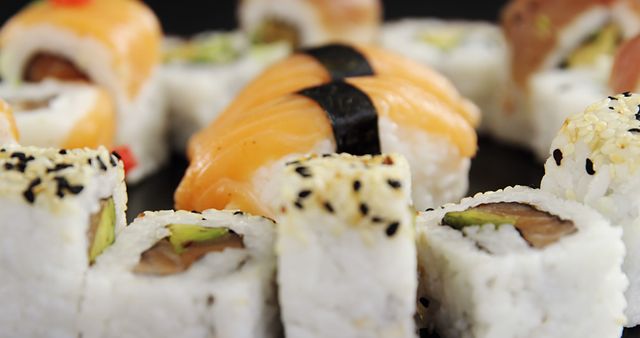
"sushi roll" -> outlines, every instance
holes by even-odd
[[[270,43],[280,41],[285,41],[293,47],[302,47],[315,46],[335,41],[365,43],[372,43],[376,39],[382,19],[382,5],[380,0],[240,0],[238,8],[238,18],[241,28],[253,41],[261,43]]]
[[[122,162],[104,148],[93,150],[65,150],[36,148],[13,145],[0,148],[0,230],[4,234],[0,239],[0,274],[2,282],[0,292],[3,302],[0,308],[0,337],[78,337],[78,310],[81,302],[86,273],[97,257],[114,241],[115,235],[126,226],[125,212],[127,199]]]
[[[436,210],[419,214],[417,222],[417,243],[419,274],[418,305],[418,319],[420,327],[428,330],[433,324],[442,338],[525,337],[555,338],[584,337],[618,338],[622,335],[627,280],[620,267],[625,253],[619,228],[614,227],[597,212],[578,203],[559,199],[551,194],[525,187],[514,187],[495,192],[484,193],[465,199],[459,204],[445,206]]]
[[[51,78],[71,82],[88,82],[103,87],[112,96],[118,115],[116,146],[127,149],[138,165],[127,173],[127,181],[136,182],[159,167],[165,160],[169,151],[165,144],[166,117],[160,77],[158,71],[161,59],[161,27],[155,15],[143,2],[131,0],[102,0],[69,2],[56,0],[36,1],[28,5],[5,24],[0,32],[0,46],[2,53],[0,72],[8,85],[17,86],[26,82],[38,82]]]
[[[272,63],[285,57],[290,53],[290,47],[285,43],[253,44],[241,32],[208,32],[196,36],[188,40],[173,38],[166,38],[164,46],[164,64],[162,68],[162,80],[170,116],[171,138],[174,149],[185,152],[189,137],[212,122],[243,87],[266,67]]]
[[[475,103],[483,113],[483,123],[501,113],[507,89],[509,61],[506,42],[501,30],[498,26],[490,23],[465,21],[448,21],[436,19],[404,19],[399,21],[387,23],[382,27],[381,44],[387,48],[437,70],[447,77],[463,95]]]
[[[16,125],[12,110],[8,103],[0,98],[0,146],[8,144],[14,144],[17,142],[19,135]]]
[[[20,132],[22,145],[71,149],[88,147],[95,148],[101,146],[110,147],[114,144],[116,127],[116,113],[109,95],[103,90],[94,86],[78,84],[67,84],[49,81],[37,84],[27,84],[17,87],[6,85],[0,85],[0,96],[12,106],[17,127]]]
[[[81,309],[80,336],[87,338],[109,337],[140,338],[174,337],[191,338],[203,337],[248,338],[280,337],[275,286],[274,223],[266,218],[250,216],[238,211],[210,211],[200,214],[183,211],[145,212],[119,234],[117,240],[98,260],[88,273],[85,295]]]
[[[640,230],[638,230],[640,201],[638,194],[640,173],[637,162],[640,152],[640,125],[638,111],[640,103],[640,95],[627,93],[607,98],[591,105],[582,113],[573,115],[567,119],[553,142],[549,152],[549,158],[545,164],[545,174],[541,183],[541,188],[563,198],[575,200],[595,208],[609,219],[612,224],[622,229],[627,252],[623,268],[629,279],[630,284],[626,296],[628,306],[626,312],[628,319],[627,326],[631,327],[640,324]]]
[[[558,130],[561,126],[553,124],[566,118],[572,111],[562,110],[566,107],[583,107],[589,104],[591,95],[571,95],[571,89],[566,89],[569,79],[571,87],[583,87],[586,93],[600,90],[606,87],[615,53],[625,37],[623,33],[627,23],[619,21],[613,14],[613,7],[622,0],[580,0],[568,2],[560,1],[512,0],[502,14],[502,26],[510,48],[511,66],[511,87],[503,114],[488,126],[489,132],[501,139],[534,148],[540,158],[546,158],[546,150],[551,143],[553,133],[546,132],[546,130]],[[539,100],[534,97],[542,97],[550,92],[549,88],[560,88],[544,98],[549,104],[544,107],[538,107]],[[546,109],[549,105],[557,108],[550,111]],[[569,97],[574,99],[568,103]],[[562,76],[554,75],[561,72]]]
[[[389,155],[356,157],[343,154],[326,157],[304,158],[288,165],[285,169],[285,179],[279,199],[277,248],[279,297],[286,337],[356,337],[367,338],[374,337],[395,338],[416,336],[414,318],[417,280],[414,229],[415,212],[411,206],[411,184],[408,163],[399,155]]]
[[[224,122],[226,112],[209,128],[197,134],[192,141],[191,163],[175,194],[176,209],[196,210],[233,208],[273,217],[273,196],[279,187],[278,174],[287,161],[308,153],[346,153],[357,155],[388,153],[401,153],[411,164],[414,185],[413,197],[417,207],[424,208],[460,199],[467,191],[470,160],[477,148],[477,137],[473,128],[464,118],[438,97],[430,94],[409,82],[398,78],[380,76],[355,78],[305,89],[267,102],[228,123]],[[217,123],[225,123],[225,128],[219,127]]]
[[[279,62],[268,68],[259,76],[248,84],[218,118],[216,122],[208,127],[206,133],[219,133],[213,128],[225,128],[227,121],[236,121],[250,113],[255,108],[274,98],[301,90],[305,88],[353,77],[372,76],[397,76],[410,82],[437,97],[467,119],[474,127],[480,122],[480,113],[477,107],[461,96],[447,79],[429,68],[421,65],[401,56],[382,49],[368,46],[334,43],[314,48],[302,50],[286,59]]]

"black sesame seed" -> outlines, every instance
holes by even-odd
[[[328,153],[326,154],[322,154],[322,157],[325,158],[332,157],[333,155]]]
[[[628,132],[635,133],[640,133],[640,128],[632,128],[628,130]]]
[[[66,178],[61,176],[57,176],[53,178],[55,179],[57,183],[57,188],[56,195],[61,198],[63,198],[65,194],[65,191],[70,193],[76,195],[83,191],[84,187],[81,185],[77,185],[75,186],[70,184]]]
[[[26,158],[26,154],[25,154],[21,152],[15,152],[9,157],[13,158],[17,158],[21,161],[24,161]]]
[[[615,110],[615,108],[611,106],[607,107],[611,110]]]
[[[304,178],[307,178],[312,176],[308,168],[303,166],[298,166],[300,167],[296,167],[295,170],[298,174]]]
[[[118,163],[118,162],[114,156],[109,156],[110,164],[113,166],[111,167],[116,167]]]
[[[294,202],[294,206],[299,209],[303,209],[303,206],[300,200],[298,200]]]
[[[92,165],[93,162],[91,158],[89,158],[88,157],[87,162],[88,165]]]
[[[427,298],[423,297],[420,297],[419,300],[420,303],[423,307],[428,308],[430,304],[430,302]]]
[[[10,163],[5,163],[4,166],[5,170],[12,170],[14,167],[14,165]]]
[[[563,158],[563,154],[561,150],[559,149],[555,149],[553,152],[553,157],[557,166],[560,166]]]
[[[242,211],[236,211],[232,214],[237,216],[240,215],[244,215],[244,212]]]
[[[33,191],[34,188],[42,183],[41,179],[40,178],[36,178],[29,184],[27,188],[24,192],[23,195],[26,200],[30,203],[34,203],[35,199],[35,195]]]
[[[593,168],[593,163],[591,159],[586,159],[586,163],[585,166],[586,172],[590,175],[594,175],[595,173],[594,166]]]
[[[119,160],[122,160],[122,158],[118,152],[114,151],[111,154]]]
[[[402,185],[400,181],[392,179],[388,179],[387,182],[387,183],[390,187],[394,189],[398,189],[401,188]]]
[[[300,164],[300,161],[299,160],[295,160],[293,161],[288,162],[284,165],[288,166],[292,165],[296,165]]]
[[[27,163],[31,161],[34,161],[35,159],[35,157],[33,156],[29,156],[27,157],[22,161],[26,163]]]
[[[6,149],[2,148],[0,148],[0,153],[2,153],[6,152]]]
[[[54,168],[50,168],[45,172],[50,173],[60,171],[74,166],[72,164],[68,164],[62,163],[60,164],[56,164]]]
[[[61,155],[65,155],[67,154],[67,150],[63,149],[62,149],[57,152]]]
[[[20,172],[23,173],[26,171],[26,164],[23,162],[19,163],[18,163],[15,168]]]
[[[191,213],[199,214],[200,212],[196,210],[191,210]]]
[[[434,209],[432,208],[427,208],[425,211],[427,212],[434,211]]]
[[[303,190],[298,193],[298,196],[303,199],[306,198],[311,195],[312,192],[309,190]]]
[[[362,203],[359,205],[359,209],[361,213],[365,216],[368,214],[369,210],[368,206],[364,203]]]
[[[106,164],[105,164],[100,156],[96,156],[96,158],[99,164],[100,169],[104,171],[107,171],[108,168],[107,168]]]
[[[373,216],[375,217],[372,217],[372,222],[377,223],[382,223],[384,221],[381,217],[377,216]]]
[[[329,202],[325,202],[323,205],[324,208],[330,213],[334,213],[334,209],[333,207]]]
[[[387,236],[391,237],[394,236],[398,229],[400,224],[398,223],[400,222],[393,222],[387,226],[386,231]]]
[[[607,97],[611,100],[619,100],[615,97],[613,96],[609,96]]]
[[[631,93],[627,91],[628,92],[621,93],[626,97],[631,97],[632,95]]]
[[[360,190],[361,186],[361,182],[359,180],[355,180],[353,183],[353,190],[357,192],[358,191]]]

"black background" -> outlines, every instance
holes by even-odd
[[[165,32],[172,34],[187,35],[210,29],[233,29],[236,25],[235,0],[182,0],[178,1],[164,0],[148,0],[144,1],[151,6],[161,19]],[[499,11],[507,0],[460,1],[406,0],[388,0],[384,1],[385,7],[385,19],[391,19],[410,16],[419,17],[427,16],[443,18],[476,19],[495,21],[499,15]],[[32,0],[3,0],[0,9],[0,22],[4,23],[8,18]]]

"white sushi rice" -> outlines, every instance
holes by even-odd
[[[27,84],[17,87],[0,84],[0,97],[14,107],[13,112],[17,127],[19,131],[22,145],[33,146],[62,148],[76,124],[94,109],[100,94],[98,90],[92,86],[64,83],[53,81],[46,81],[38,84]],[[27,110],[19,110],[20,103],[25,101],[30,102],[49,101],[41,107]]]
[[[418,318],[423,328],[434,324],[444,338],[518,337],[602,337],[620,337],[625,319],[624,313],[625,301],[623,294],[628,281],[620,269],[625,252],[620,229],[612,226],[600,214],[578,203],[561,200],[548,193],[523,187],[516,187],[494,192],[481,194],[465,199],[459,205],[447,205],[434,211],[420,214],[417,223],[418,258],[420,275]],[[494,226],[479,224],[460,231],[440,223],[447,212],[462,211],[481,203],[515,202],[524,203],[574,223],[577,232],[566,235],[557,242],[540,249],[529,247],[512,225],[499,225],[497,232]]]
[[[384,47],[397,52],[436,69],[452,81],[461,94],[474,102],[482,111],[484,121],[491,121],[494,116],[502,113],[508,79],[509,62],[506,42],[499,27],[491,23],[479,22],[432,19],[404,19],[386,24],[382,28],[381,43]]]
[[[138,182],[145,176],[157,169],[165,162],[168,156],[168,148],[165,141],[166,123],[166,103],[162,94],[161,80],[157,70],[148,78],[135,97],[130,97],[128,90],[128,79],[136,70],[127,68],[130,64],[122,64],[117,68],[110,49],[95,39],[86,37],[80,38],[70,31],[45,24],[25,28],[13,34],[11,39],[4,43],[0,69],[4,80],[8,85],[17,86],[22,84],[24,70],[33,55],[39,52],[49,52],[70,60],[88,75],[92,82],[105,88],[113,97],[118,113],[118,121],[117,144],[130,147],[139,165],[127,174],[127,180],[132,183]]]
[[[275,291],[274,222],[261,217],[249,216],[241,212],[208,210],[200,214],[183,211],[146,212],[120,233],[115,243],[101,256],[89,272],[81,313],[80,325],[82,337],[130,337],[140,338],[175,337],[188,338],[203,337],[248,338],[279,337],[279,327]],[[188,270],[178,274],[163,276],[146,275],[133,272],[140,259],[142,253],[170,234],[166,226],[172,224],[185,224],[206,227],[225,227],[243,236],[244,249],[228,248],[221,252],[210,253],[195,262]]]
[[[279,198],[277,253],[279,296],[286,337],[367,337],[415,337],[413,317],[415,311],[416,263],[413,225],[415,213],[410,206],[410,176],[407,162],[398,155],[354,157],[349,155],[334,155],[301,160],[286,167],[286,183],[281,188],[282,194]]]
[[[125,213],[127,200],[122,163],[111,166],[112,155],[104,149],[94,150],[70,150],[63,156],[58,150],[16,146],[9,146],[0,152],[1,177],[0,184],[0,229],[4,234],[0,239],[0,277],[2,281],[0,289],[3,304],[0,308],[0,337],[49,337],[62,338],[78,336],[78,314],[86,272],[89,268],[87,235],[91,216],[99,211],[101,200],[112,197],[115,203],[116,229],[123,229],[126,225]],[[27,162],[24,172],[6,169],[6,164],[16,165],[18,153],[35,158]],[[83,186],[81,192],[74,194],[63,190],[61,198],[58,178],[65,178],[70,184]],[[33,204],[27,198],[28,187],[39,177],[40,183],[33,188]],[[73,166],[53,172],[47,172],[59,163]],[[107,168],[103,171],[96,157],[101,157]]]
[[[274,62],[283,58],[289,54],[291,48],[286,44],[273,44],[261,46],[252,46],[246,36],[238,32],[225,33],[221,32],[204,33],[206,38],[219,37],[226,38],[230,40],[237,55],[234,60],[217,64],[205,63],[190,63],[186,61],[175,61],[165,64],[162,69],[162,79],[165,96],[168,102],[169,108],[172,142],[175,149],[184,152],[189,138],[196,132],[211,123],[231,102],[239,91],[260,72]],[[174,48],[184,42],[174,39],[165,41],[165,45],[169,48]]]
[[[545,174],[541,183],[541,188],[563,198],[579,201],[598,210],[616,226],[624,231],[623,239],[627,249],[627,254],[623,268],[629,279],[630,285],[626,293],[628,306],[626,313],[628,320],[627,326],[634,326],[640,324],[640,233],[638,229],[640,222],[640,197],[637,192],[640,188],[640,161],[640,136],[635,129],[640,128],[637,118],[640,94],[622,94],[599,101],[591,105],[582,113],[572,115],[566,121],[553,142],[549,152],[550,156],[545,165]]]

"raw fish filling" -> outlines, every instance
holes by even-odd
[[[288,43],[294,47],[300,47],[300,34],[296,26],[284,20],[277,18],[268,18],[270,19],[265,19],[256,32],[254,36],[254,41],[258,43],[270,43],[281,42],[283,41]]]
[[[39,99],[23,99],[9,100],[11,99],[6,100],[11,106],[15,112],[21,112],[37,110],[43,108],[49,107],[51,101],[55,100],[57,97],[57,95],[53,95]]]
[[[34,55],[28,63],[24,73],[24,80],[28,82],[40,82],[49,78],[65,81],[84,82],[90,82],[89,78],[84,72],[79,69],[70,61],[63,57],[56,55],[42,52]]]

